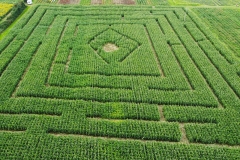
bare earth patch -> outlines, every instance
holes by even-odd
[[[79,4],[80,0],[59,0],[59,4]]]
[[[118,47],[114,44],[110,43],[106,43],[108,44],[104,45],[103,50],[106,52],[112,52],[118,50]]]
[[[135,0],[113,0],[113,4],[120,4],[133,5],[135,4]]]
[[[102,4],[102,0],[91,0],[91,4],[94,5]]]

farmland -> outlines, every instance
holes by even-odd
[[[24,3],[23,2],[19,2],[14,4],[11,4],[15,2],[13,1],[8,2],[10,3],[1,3],[1,0],[0,2],[0,34],[12,24],[14,20],[18,17],[20,18],[22,16],[19,16],[26,7]],[[2,37],[2,35],[1,35],[0,36],[0,40]]]
[[[218,35],[220,40],[226,43],[229,48],[233,50],[237,57],[240,57],[240,44],[239,46],[240,40],[240,33],[239,14],[240,10],[239,8],[235,9],[223,9],[225,8],[214,9],[208,8],[210,9],[198,8],[194,8],[193,11],[203,20],[208,24],[214,32],[214,33]]]
[[[13,5],[11,4],[0,3],[0,21],[4,15],[5,16],[8,12],[9,12]]]
[[[162,5],[181,6],[198,6],[202,5],[213,6],[231,6],[240,5],[240,4],[239,0],[33,0],[34,3],[46,3],[57,4],[55,3],[62,4],[71,4],[90,5],[111,5],[116,4],[135,5]],[[3,0],[1,1],[5,1],[7,0]]]
[[[209,27],[197,16],[198,12],[190,11],[183,7],[121,6],[86,6],[34,5],[21,18],[14,27],[0,42],[0,156],[4,159],[57,159],[203,159],[240,159],[240,63],[236,53],[215,35]]]
[[[20,1],[22,0],[0,0],[0,3],[10,3],[10,4],[19,2]]]
[[[125,5],[123,4],[128,5],[169,5],[168,1],[166,0],[36,0],[33,2],[41,4],[70,4],[91,5],[113,5],[115,4],[122,5],[120,4]]]
[[[169,4],[174,5],[201,5],[216,6],[230,6],[235,5],[240,3],[239,0],[168,0]]]

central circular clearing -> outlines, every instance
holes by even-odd
[[[118,48],[115,44],[109,43],[108,43],[104,45],[103,50],[106,52],[112,52],[118,50]]]

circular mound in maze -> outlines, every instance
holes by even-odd
[[[118,48],[115,44],[109,43],[108,43],[103,46],[103,50],[106,52],[113,52],[118,50]]]

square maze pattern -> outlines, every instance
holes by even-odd
[[[24,131],[20,134],[42,134],[57,136],[73,134],[94,137],[100,137],[120,139],[166,141],[188,144],[194,143],[223,144],[227,146],[239,147],[240,143],[240,93],[239,62],[232,54],[191,11],[186,12],[183,8],[117,7],[104,7],[100,8],[90,7],[66,7],[38,6],[32,8],[18,23],[12,32],[1,42],[0,51],[0,128],[1,132],[13,131]],[[109,42],[119,47],[117,51],[109,52],[104,51],[103,46]]]

